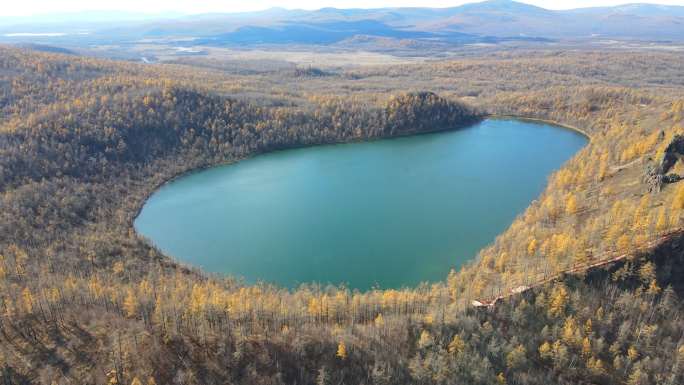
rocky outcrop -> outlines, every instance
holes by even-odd
[[[676,163],[684,154],[684,135],[676,135],[666,149],[663,159],[660,166],[661,168],[661,172],[664,176]]]
[[[684,158],[684,135],[676,135],[666,149],[662,160],[659,164],[651,165],[647,168],[645,180],[649,187],[649,192],[659,192],[664,184],[674,183],[684,179],[684,176],[674,173],[668,173],[683,156]]]

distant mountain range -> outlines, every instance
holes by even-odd
[[[314,44],[342,44],[346,42],[373,39],[413,40],[427,42],[466,42],[512,40],[567,40],[592,38],[673,41],[684,41],[684,6],[671,6],[647,4],[630,4],[612,7],[585,8],[569,10],[550,10],[510,0],[492,0],[449,8],[407,8],[347,9],[325,8],[313,11],[274,8],[259,12],[224,14],[177,15],[173,14],[146,16],[122,13],[106,20],[101,13],[70,14],[27,20],[0,18],[0,37],[11,41],[36,43],[51,39],[65,39],[71,34],[80,33],[78,39],[95,41],[129,40],[167,40],[190,41],[195,45]],[[38,36],[34,33],[47,31],[53,34]]]

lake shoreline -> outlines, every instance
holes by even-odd
[[[494,119],[513,119],[523,121],[543,123],[556,126],[570,130],[578,133],[586,137],[590,143],[592,140],[592,136],[585,130],[575,126],[567,124],[561,123],[551,120],[539,118],[526,117],[522,117],[513,115],[497,115],[489,115],[489,118]]]
[[[464,129],[478,124],[492,117],[485,114],[471,122],[453,127],[419,131],[412,131],[386,136],[371,138],[350,138],[350,140],[315,143],[311,144],[287,146],[277,149],[257,152],[231,160],[205,165],[194,167],[174,174],[169,178],[155,185],[149,193],[144,198],[132,217],[130,224],[135,231],[135,221],[141,213],[145,202],[161,188],[183,177],[187,176],[213,168],[230,165],[259,156],[284,151],[300,149],[323,146],[329,146],[359,143],[368,143],[381,140],[390,140],[422,135],[441,133]]]
[[[135,229],[134,223],[140,214],[145,203],[153,194],[166,185],[172,183],[178,179],[188,175],[206,170],[211,168],[230,165],[261,155],[283,151],[305,148],[330,145],[338,145],[396,139],[418,135],[425,135],[464,129],[477,124],[488,119],[510,119],[533,122],[543,123],[560,127],[576,132],[586,137],[591,144],[592,139],[591,135],[585,130],[575,126],[546,119],[530,117],[511,115],[485,114],[483,117],[467,124],[456,127],[421,131],[407,132],[395,135],[372,138],[353,138],[349,140],[336,142],[329,142],[285,147],[273,150],[257,152],[252,154],[223,162],[195,167],[176,173],[169,178],[155,185],[142,201],[131,220],[130,225]]]
[[[398,139],[404,137],[415,137],[422,136],[421,134],[444,132],[446,133],[451,132],[457,133],[461,131],[470,132],[464,128],[481,125],[498,127],[501,124],[509,125],[501,116],[488,115],[486,118],[480,120],[472,125],[463,125],[458,127],[464,129],[460,130],[452,128],[448,129],[432,130],[428,132],[423,131],[410,133],[402,133],[402,135],[397,135],[389,137],[375,138],[368,140],[356,138],[356,140],[348,140],[340,142],[309,145],[305,146],[291,146],[287,148],[282,148],[275,151],[264,151],[247,156],[242,157],[228,161],[205,166],[192,168],[185,172],[180,172],[174,177],[160,183],[154,191],[157,191],[167,183],[172,183],[184,176],[192,175],[196,172],[198,173],[210,168],[218,168],[222,165],[233,165],[237,163],[241,160],[245,160],[256,157],[256,155],[263,155],[275,153],[286,150],[293,149],[301,149],[308,148],[312,149],[315,147],[327,147],[323,151],[341,151],[346,152],[343,146],[336,146],[342,144],[365,143],[378,142],[382,140],[384,143],[386,139]],[[503,152],[511,151],[509,150],[520,147],[516,145],[511,146],[506,144],[517,143],[521,145],[532,140],[532,143],[540,141],[546,143],[564,143],[563,141],[555,140],[556,136],[548,136],[547,132],[553,132],[555,127],[556,132],[562,137],[575,138],[569,140],[576,142],[581,142],[583,146],[588,142],[586,135],[575,135],[567,130],[563,126],[556,124],[551,124],[544,122],[545,124],[538,126],[541,131],[537,131],[533,120],[529,120],[527,125],[523,124],[520,129],[522,131],[517,131],[518,127],[515,123],[516,120],[522,122],[528,119],[511,118],[511,124],[516,128],[510,128],[506,130],[502,131],[495,130],[493,131],[490,130],[487,137],[493,138]],[[141,205],[136,216],[133,220],[133,226],[137,234],[141,236],[149,243],[154,246],[158,247],[166,244],[162,242],[158,243],[159,239],[163,239],[167,235],[159,235],[157,230],[149,230],[153,229],[154,223],[149,221],[149,216],[144,215],[144,209],[151,196],[147,196],[144,200],[141,201]],[[184,255],[189,253],[191,249],[186,249],[182,252],[177,249],[169,248],[164,245],[164,249],[168,251],[163,253],[171,260],[182,265],[197,266],[205,266],[200,271],[207,271],[206,268],[213,274],[217,274],[221,275],[220,270],[215,268],[213,269],[206,266],[204,262],[188,262],[193,261],[183,257]],[[533,153],[538,154],[533,156],[534,159],[541,164],[546,164],[547,166],[541,168],[547,169],[551,167],[555,168],[560,166],[551,159],[554,157],[548,157],[545,155],[549,151],[543,150],[544,146],[540,146],[534,145],[535,152]],[[456,147],[450,146],[451,150],[443,149],[442,154],[462,154],[466,153],[471,149],[481,147],[471,140],[469,145],[465,147]],[[449,146],[451,142],[450,138],[453,134],[445,134],[449,136],[442,139],[442,136],[436,136],[426,139],[416,139],[420,142],[428,141],[430,143],[442,143],[440,147]],[[248,273],[249,270],[244,270],[237,268],[232,273],[226,273],[227,276],[234,277],[242,277],[239,272],[244,272],[246,273],[245,277],[258,277],[254,272]],[[460,167],[471,168],[468,164],[468,159],[472,160],[474,157],[469,157],[465,158],[460,158],[460,161],[456,158],[456,163],[451,162],[453,165],[460,164]],[[389,167],[397,168],[396,164],[400,164],[408,162],[412,162],[411,158],[401,157],[395,160],[400,162],[389,163]],[[387,144],[379,144],[379,146],[401,146],[398,148],[405,148],[406,146],[400,142],[397,144],[389,144],[392,140],[387,140]],[[435,282],[435,280],[439,281],[443,276],[436,278],[434,272],[427,276],[430,281],[428,282]],[[469,249],[459,253],[459,255],[472,255],[477,251]],[[426,153],[425,151],[419,151],[419,153],[424,153],[423,157],[430,154],[434,154],[436,152],[430,150]],[[233,208],[232,212],[238,212],[243,214],[241,215],[246,215],[242,209]],[[189,207],[192,212],[194,205],[186,206],[182,205],[178,207],[187,207],[181,210],[188,210]],[[195,215],[195,220],[201,222],[203,215],[199,216]],[[341,277],[330,277],[332,282],[336,282]],[[263,255],[271,255],[266,251],[257,251]],[[174,242],[178,245],[181,239],[176,237]],[[300,184],[300,190],[302,188],[306,189],[306,184]],[[434,255],[445,255],[443,250]],[[501,135],[503,141],[494,139],[500,135]],[[202,199],[210,199],[212,195],[207,195]],[[386,223],[403,223],[405,222],[393,221],[392,221]],[[167,225],[162,225],[162,227],[156,227],[159,229],[165,229]],[[157,211],[159,206],[156,203],[149,207],[157,207]],[[167,211],[172,208],[167,205],[168,206],[163,209]],[[517,203],[518,209],[520,209],[522,202]],[[301,282],[312,282],[311,278]],[[230,248],[223,250],[230,254]],[[271,280],[263,276],[267,282],[272,282]],[[386,159],[387,155],[381,155],[382,159]],[[182,195],[188,193],[192,190],[186,190],[186,192],[181,194]],[[323,240],[328,238],[321,237],[316,238]],[[320,282],[328,282],[328,279],[324,279]],[[172,222],[162,222],[165,223],[174,223],[177,221],[173,220]],[[277,286],[282,286],[286,284],[274,284]],[[439,180],[434,180],[433,183],[439,183]],[[434,218],[441,218],[440,215],[436,215]],[[527,201],[525,207],[529,206],[529,201]],[[465,213],[469,212],[466,208],[466,211],[458,211]],[[467,137],[472,137],[472,135],[464,134]],[[461,134],[456,134],[457,137],[462,137]],[[330,240],[324,242],[332,242],[331,244],[335,243]],[[187,189],[187,187],[179,187],[182,189]],[[172,203],[173,206],[180,203]],[[375,162],[365,164],[376,164]],[[161,181],[162,177],[156,180]],[[181,249],[188,246],[181,246]],[[419,160],[418,164],[423,164]],[[142,217],[142,221],[137,221]],[[555,149],[556,145],[551,146]],[[471,171],[475,173],[480,171]],[[286,286],[290,288],[289,283]],[[538,138],[539,139],[531,140],[534,138]],[[490,146],[485,145],[488,149]],[[346,212],[354,212],[352,211],[343,211]],[[565,130],[565,134],[561,133]],[[517,157],[510,159],[518,159]],[[448,182],[445,186],[449,186]],[[459,202],[463,200],[459,198]],[[444,237],[448,237],[445,233]],[[294,239],[300,235],[296,235]],[[473,131],[478,133],[478,130]],[[481,144],[481,141],[476,142]],[[413,286],[413,283],[408,285]],[[455,155],[448,155],[451,157]],[[402,161],[399,159],[406,159]],[[362,235],[360,239],[364,238]],[[143,212],[142,216],[139,215]],[[548,171],[544,171],[546,174]],[[183,186],[187,186],[184,183]],[[532,195],[537,196],[534,193]],[[271,209],[265,208],[265,209],[269,210]],[[255,212],[252,209],[251,212]],[[174,229],[173,232],[177,232]],[[479,247],[482,245],[476,245]],[[151,193],[153,196],[154,192]],[[378,153],[383,154],[383,152]]]

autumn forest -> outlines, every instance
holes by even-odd
[[[505,51],[423,63],[352,67],[330,71],[275,69],[237,71],[204,62],[149,65],[0,46],[0,384],[550,384],[684,384],[684,180],[684,56],[676,52],[530,50],[523,52]],[[397,289],[352,290],[344,286],[304,284],[294,290],[263,283],[249,285],[238,277],[213,275],[163,254],[133,229],[133,221],[147,198],[163,183],[189,171],[227,163],[280,149],[394,137],[463,127],[493,115],[553,121],[586,134],[590,143],[550,177],[544,192],[465,268],[444,273],[442,281]]]

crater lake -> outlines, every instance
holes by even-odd
[[[136,229],[164,252],[180,261],[211,272],[243,277],[249,282],[263,281],[291,287],[308,282],[340,284],[363,290],[373,287],[394,288],[445,279],[449,271],[474,258],[479,250],[494,240],[543,190],[550,175],[587,143],[587,137],[572,130],[548,124],[514,119],[488,119],[470,127],[452,131],[357,143],[319,146],[274,152],[227,165],[190,173],[164,185],[147,200],[135,222]]]

